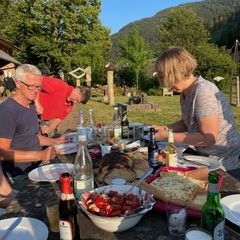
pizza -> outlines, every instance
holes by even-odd
[[[165,202],[169,202],[178,205],[190,207],[190,208],[200,210],[206,200],[207,196],[207,189],[208,185],[206,181],[199,180],[189,177],[185,176],[178,172],[160,172],[160,176],[156,178],[149,184],[145,183],[140,186],[149,192],[153,193],[154,197]]]

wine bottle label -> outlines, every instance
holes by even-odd
[[[119,127],[115,128],[114,129],[114,138],[116,139],[120,139],[121,137],[121,127],[117,128]]]
[[[224,220],[222,221],[216,225],[214,229],[214,234],[213,232],[214,236],[213,235],[214,239],[215,240],[224,240],[224,226],[225,222]]]
[[[65,201],[74,199],[74,195],[72,194],[67,194],[62,192],[60,197],[62,201]]]
[[[172,153],[174,154],[170,153],[167,153],[167,165],[171,167],[177,167],[177,153]]]
[[[60,235],[60,239],[63,240],[71,240],[73,239],[72,228],[72,224],[68,221],[60,220],[59,223]]]
[[[129,130],[128,126],[122,126],[122,138],[128,138],[129,136]]]
[[[155,167],[160,165],[160,163],[158,159],[158,150],[153,150],[155,151],[149,151],[148,154],[148,158],[149,166],[151,167]]]
[[[208,186],[209,189],[207,190],[211,193],[218,193],[219,192],[219,188],[218,184],[209,183],[209,188]]]

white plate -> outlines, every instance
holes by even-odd
[[[39,167],[31,171],[28,175],[29,179],[40,182],[45,181],[54,182],[59,180],[61,174],[65,172],[69,172],[70,174],[72,173],[74,169],[74,165],[69,163],[58,163],[54,164],[50,164]]]
[[[47,240],[48,236],[48,229],[46,225],[41,221],[37,219],[24,217],[18,217],[16,218],[12,218],[1,220],[0,221],[0,239],[9,240]],[[8,229],[10,228],[12,229],[9,233]]]
[[[187,155],[183,156],[184,160],[179,160],[189,166],[191,165],[195,165],[197,167],[203,166],[207,166],[209,169],[209,171],[213,171],[219,169],[221,166],[220,161],[219,161],[215,158],[207,157],[203,156],[191,155]],[[186,161],[184,161],[185,158]],[[193,163],[196,162],[196,164]],[[202,163],[203,165],[200,164]]]
[[[225,218],[235,224],[239,226],[240,226],[240,194],[236,194],[232,195],[225,197],[220,200],[220,202],[224,209],[225,214]]]
[[[71,142],[73,143],[69,143],[59,144],[54,146],[58,154],[71,154],[77,152],[77,143],[75,142]]]

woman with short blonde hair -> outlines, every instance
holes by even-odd
[[[168,128],[173,129],[175,141],[190,145],[194,145],[197,151],[201,155],[209,155],[217,157],[221,164],[223,169],[229,171],[240,168],[240,136],[238,133],[234,118],[232,114],[230,105],[221,92],[214,83],[206,80],[200,76],[194,76],[194,71],[197,66],[197,60],[187,50],[181,47],[170,47],[159,56],[156,63],[156,70],[161,80],[167,88],[181,93],[180,100],[182,115],[182,119],[167,126],[161,126],[153,125],[157,130],[156,138],[160,140],[167,139],[168,132]]]
[[[187,79],[193,73],[197,66],[197,62],[194,56],[192,55],[182,47],[174,47],[176,46],[168,48],[157,60],[156,65],[156,70],[160,79],[169,90],[171,90],[174,84]]]

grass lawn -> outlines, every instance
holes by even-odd
[[[179,100],[179,95],[174,95],[173,97],[151,96],[148,97],[149,102],[152,103],[158,104],[159,108],[157,111],[128,111],[128,118],[130,122],[140,122],[148,124],[160,124],[162,125],[173,122],[180,119],[181,116]],[[59,128],[59,132],[63,133],[66,129],[70,129],[75,130],[78,122],[78,112],[81,107],[84,111],[86,116],[88,109],[92,108],[94,112],[94,116],[97,123],[112,123],[113,107],[101,102],[99,97],[94,97],[85,105],[79,104],[75,105],[73,111],[69,115],[62,123]],[[239,123],[240,115],[240,107],[232,107],[233,112],[235,117],[238,128],[240,131],[240,121]],[[115,97],[115,103],[123,103],[128,101],[128,97]]]

